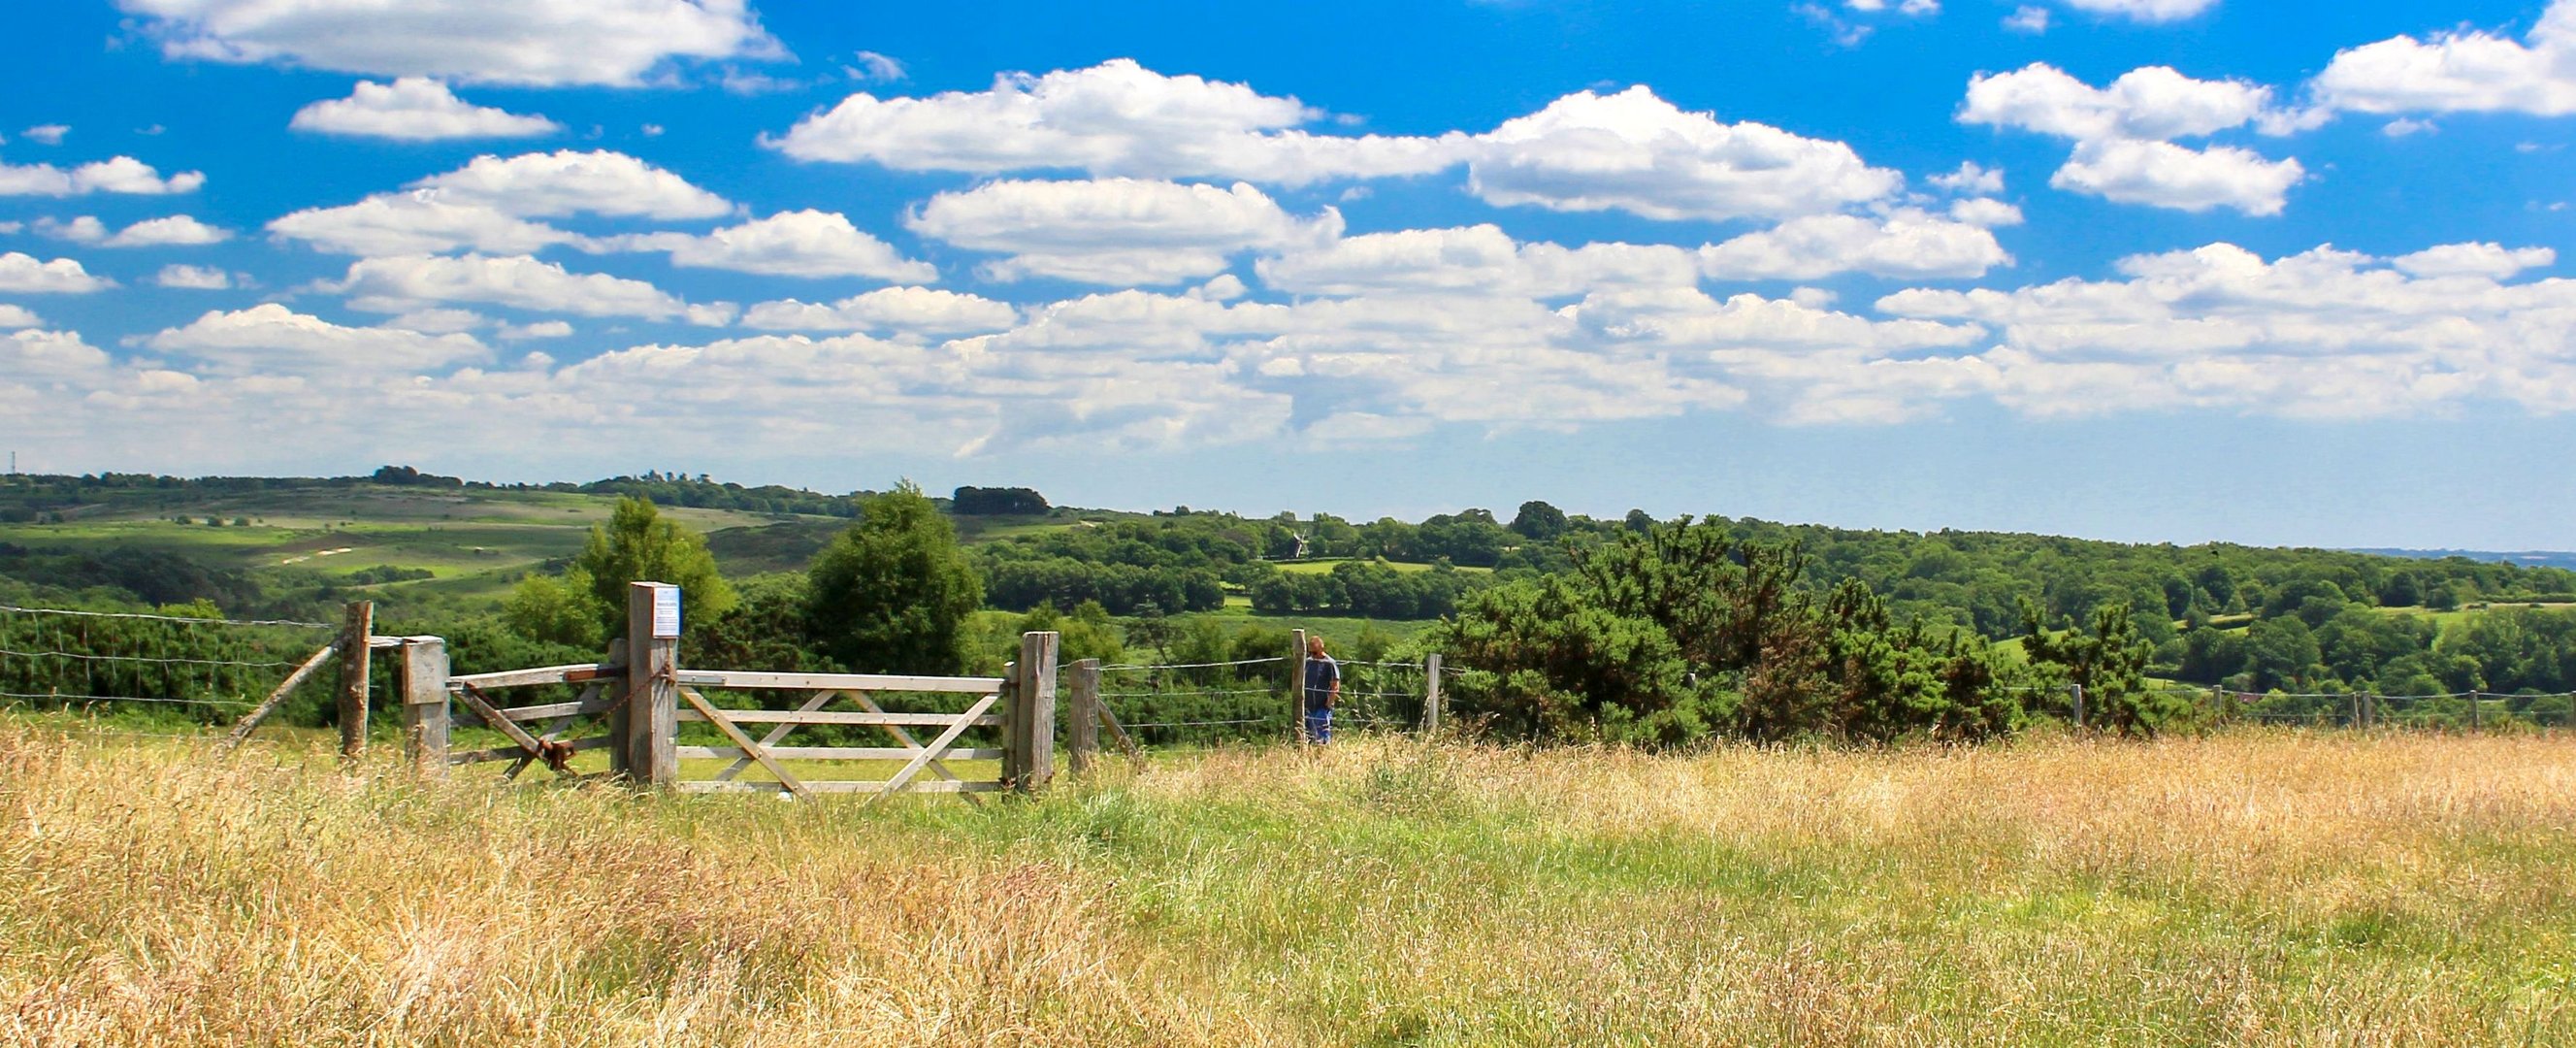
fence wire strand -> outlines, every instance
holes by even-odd
[[[215,625],[241,627],[286,627],[312,629],[335,630],[341,627],[334,624],[287,620],[239,620],[219,618],[202,618],[141,613],[124,613],[81,611],[64,609],[34,608],[0,604],[0,612],[27,614],[158,621],[195,625]]]
[[[246,708],[255,705],[254,701],[243,699],[212,699],[47,693],[0,692],[0,698],[56,701],[63,702],[130,702]]]
[[[59,651],[20,651],[0,648],[0,656],[12,656],[25,658],[54,657],[82,660],[181,665],[204,665],[261,668],[285,668],[300,665],[289,661],[249,661],[158,657],[126,655],[98,655]]]

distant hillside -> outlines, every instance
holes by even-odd
[[[2576,570],[2576,552],[2560,551],[2530,551],[2508,552],[2445,549],[2439,550],[2424,550],[2393,548],[2359,548],[2348,552],[2404,558],[2435,560],[2457,557],[2487,563],[2502,563],[2536,567],[2551,567]]]

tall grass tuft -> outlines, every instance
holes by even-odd
[[[218,761],[201,741],[136,740],[48,720],[0,722],[0,1042],[32,1044],[890,1044],[2576,1044],[2576,753],[2565,736],[2453,737],[2256,732],[2137,745],[2051,739],[1984,748],[1853,752],[1736,747],[1677,757],[1610,749],[1534,750],[1359,738],[1324,750],[1234,749],[1162,755],[1140,773],[1119,766],[1035,802],[907,798],[870,810],[852,802],[631,795],[611,788],[498,787],[481,774],[423,783],[391,764],[342,775],[317,743],[276,742]]]

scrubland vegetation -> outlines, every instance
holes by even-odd
[[[1676,754],[1367,739],[1315,754],[1279,749],[1163,753],[1030,802],[903,798],[885,805],[638,796],[614,789],[501,787],[478,777],[426,784],[389,765],[337,772],[322,740],[287,737],[218,761],[202,743],[97,733],[56,717],[0,723],[0,1041],[28,1044],[1067,1044],[2569,1044],[2576,1034],[2576,765],[2565,737],[2235,733],[2134,744],[2038,735],[1982,747],[1845,750],[1729,746]]]

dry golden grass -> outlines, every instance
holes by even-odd
[[[13,721],[0,734],[0,1041],[31,1044],[2166,1044],[2576,1044],[2576,738],[2245,734],[2137,745],[2051,739],[1983,749],[1864,752],[1734,749],[1687,757],[1361,741],[1315,755],[1272,749],[1176,755],[1029,803],[804,803],[414,781],[390,766],[344,776],[297,743],[215,760],[202,743],[158,743]]]

